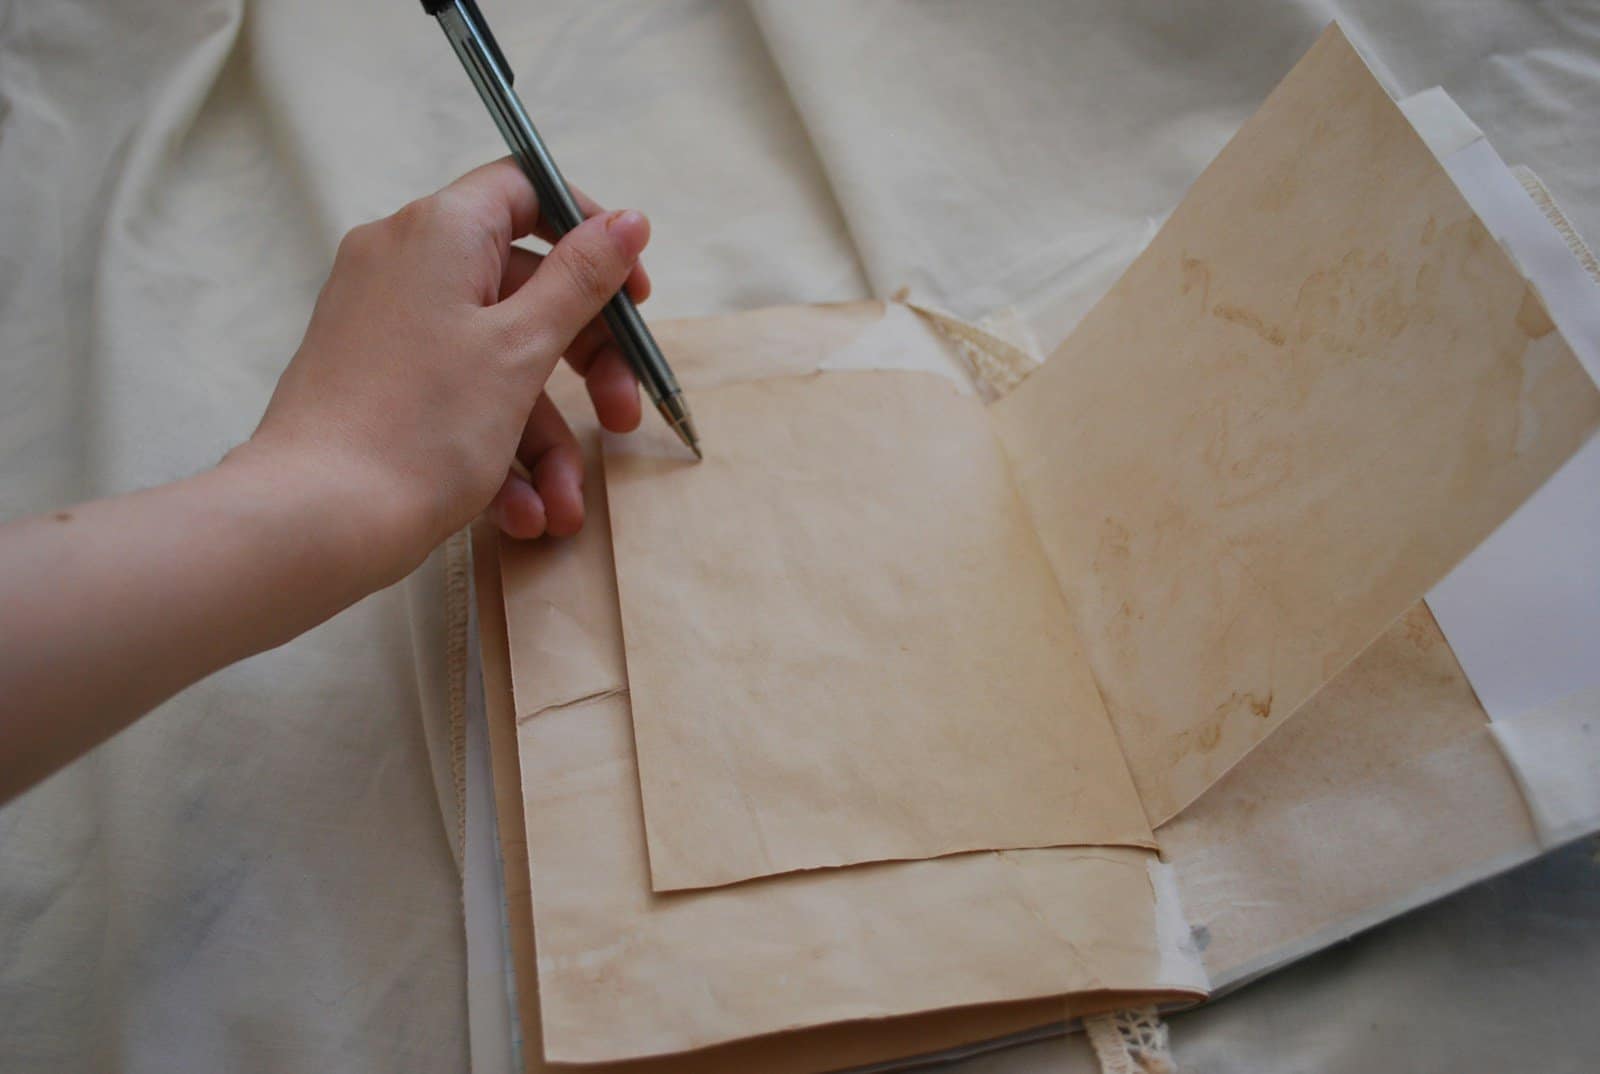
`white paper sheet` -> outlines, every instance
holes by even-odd
[[[486,720],[476,614],[476,599],[472,599],[468,632],[468,668],[465,727],[466,834],[463,861],[463,902],[467,961],[468,1039],[472,1074],[511,1074],[522,1069],[520,1033],[515,1018],[505,924],[505,904]]]
[[[1592,440],[1427,596],[1428,602],[1491,719],[1507,720],[1600,685],[1600,439]],[[1600,289],[1490,144],[1481,137],[1444,156],[1443,164],[1487,227],[1507,248],[1544,299],[1549,314],[1590,375],[1600,381]]]

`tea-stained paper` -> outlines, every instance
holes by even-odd
[[[936,856],[961,851],[1075,844],[1150,845],[1150,832],[1054,579],[1016,492],[981,403],[926,372],[835,372],[726,385],[695,394],[694,407],[708,457],[698,464],[664,433],[607,439],[606,472],[652,877],[657,891],[710,886],[791,870]]]
[[[545,1053],[555,1061],[593,1062],[672,1053],[774,1032],[999,1002],[1112,991],[1198,999],[1207,983],[1189,954],[1174,950],[1160,931],[1151,873],[1155,852],[1128,848],[1058,848],[980,853],[785,875],[707,890],[656,894],[650,888],[626,695],[617,695],[549,711],[518,726]]]
[[[1153,824],[1179,812],[1364,648],[1540,485],[1600,423],[1600,398],[1530,288],[1338,29],[1330,28],[1200,178],[1144,253],[1044,366],[991,409]]]
[[[590,1074],[744,1074],[755,1069],[768,1074],[813,1074],[980,1046],[1049,1030],[1074,1018],[1147,1002],[1149,996],[1109,991],[932,1011],[870,1021],[837,1023],[731,1042],[650,1059],[585,1065]],[[523,1074],[541,1074],[564,1067],[546,1062],[534,932],[526,826],[502,573],[525,577],[526,561],[506,573],[505,567],[530,547],[530,543],[503,541],[492,524],[482,520],[473,530],[474,575],[479,614],[485,706],[506,906],[506,937],[522,1044]],[[1157,908],[1171,918],[1175,908]]]
[[[877,302],[856,302],[827,305],[773,307],[735,315],[656,323],[653,330],[681,379],[697,394],[721,384],[814,372],[821,368],[915,368],[952,375],[953,361],[921,318],[904,305]],[[510,634],[539,641],[514,649],[512,672],[521,716],[627,686],[621,669],[595,662],[595,633],[615,624],[616,586],[610,543],[549,539],[510,543],[502,550]],[[593,427],[592,407],[578,379],[562,367],[550,383],[551,394],[568,401],[561,409],[575,428]],[[585,486],[586,517],[606,515],[605,487],[595,459]],[[544,577],[538,587],[525,586],[522,581],[535,573]]]
[[[491,703],[520,660],[513,708],[537,961],[540,1025],[551,1062],[607,1062],[707,1048],[661,1070],[828,1070],[988,1039],[1110,1007],[1199,997],[1208,985],[1167,889],[1153,882],[1154,852],[1116,848],[1064,848],[988,853],[793,874],[705,891],[653,894],[626,691],[622,626],[616,599],[601,577],[611,571],[611,529],[603,511],[563,545],[559,561],[530,556],[527,543],[499,542],[511,634],[505,663],[488,660],[497,624],[485,602],[485,664],[503,685],[485,682]],[[658,336],[699,403],[701,378],[762,362],[798,369],[824,364],[875,339],[892,350],[938,346],[917,322],[866,305],[772,311],[657,326]],[[583,666],[599,670],[575,700],[541,690],[534,654],[568,644],[548,637],[574,621],[591,625],[577,639]],[[599,450],[591,418],[573,422],[585,447],[588,480],[598,482]]]

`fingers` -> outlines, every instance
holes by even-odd
[[[576,440],[559,411],[547,395],[541,394],[526,425],[517,456],[530,468],[534,487],[544,501],[547,519],[547,532],[555,536],[571,535],[580,529],[584,519],[582,454]]]
[[[579,531],[584,520],[582,455],[575,438],[550,398],[541,393],[525,427],[516,457],[527,467],[527,476],[509,474],[491,505],[491,516],[505,533],[517,539],[531,539],[547,534],[566,537]]]
[[[515,162],[506,157],[474,169],[440,190],[436,196],[442,203],[468,211],[506,245],[516,238],[530,233],[538,223],[539,215],[538,199],[530,182]]]
[[[514,245],[510,250],[510,256],[503,275],[499,296],[501,301],[526,283],[545,256]],[[625,288],[630,297],[637,303],[643,303],[650,295],[650,285],[648,276],[644,274],[642,264],[636,263],[628,278]]]
[[[515,539],[531,540],[543,535],[546,528],[546,516],[543,501],[529,481],[514,473],[508,473],[501,487],[494,497],[488,509],[489,518],[507,535]]]
[[[566,356],[569,365],[584,379],[598,418],[604,428],[614,432],[631,432],[640,421],[639,387],[636,376],[603,320],[598,318],[584,328],[567,349]]]
[[[565,355],[570,366],[584,379],[598,418],[603,427],[613,432],[626,433],[638,427],[642,414],[637,380],[602,319],[596,317],[582,329],[567,350]],[[513,246],[512,253],[501,287],[502,299],[527,283],[542,260],[542,256]]]
[[[613,343],[608,342],[595,352],[584,375],[588,392],[601,425],[608,430],[619,433],[632,432],[641,422],[641,406],[639,386],[633,370],[628,366],[620,349]]]
[[[542,385],[557,359],[569,350],[582,330],[624,284],[649,238],[649,225],[643,215],[629,210],[587,220],[557,243],[520,286],[488,311],[495,319],[507,345]]]
[[[635,266],[628,279],[627,290],[635,302],[642,302],[649,297],[652,287],[650,279],[643,265]],[[585,220],[604,214],[606,210],[576,186],[568,186]],[[560,239],[546,216],[541,216],[534,226],[532,234],[553,244]]]
[[[516,238],[532,234],[554,245],[560,238],[546,215],[541,213],[536,193],[517,163],[508,156],[473,169],[442,189],[436,196],[445,203],[459,206],[471,212],[507,245]],[[635,264],[628,277],[627,290],[636,303],[644,301],[651,293],[652,283],[643,265]],[[575,186],[571,191],[584,218],[589,219],[605,214],[605,209]]]

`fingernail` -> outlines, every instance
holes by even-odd
[[[648,222],[643,214],[635,210],[618,210],[608,215],[605,222],[605,229],[614,234],[637,254],[648,240]]]

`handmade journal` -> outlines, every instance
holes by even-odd
[[[1532,285],[1336,27],[1322,37],[1197,181],[1148,247],[1050,358],[1014,385],[960,367],[936,324],[901,303],[789,308],[662,325],[657,334],[691,394],[707,457],[698,465],[665,429],[603,439],[590,429],[589,523],[576,539],[522,546],[480,532],[475,547],[485,686],[503,847],[528,905],[511,901],[528,1065],[642,1063],[627,1070],[826,1070],[891,1063],[1039,1031],[1100,1010],[1186,1003],[1515,858],[1540,842],[1472,689],[1422,599],[1600,429],[1600,393]]]

